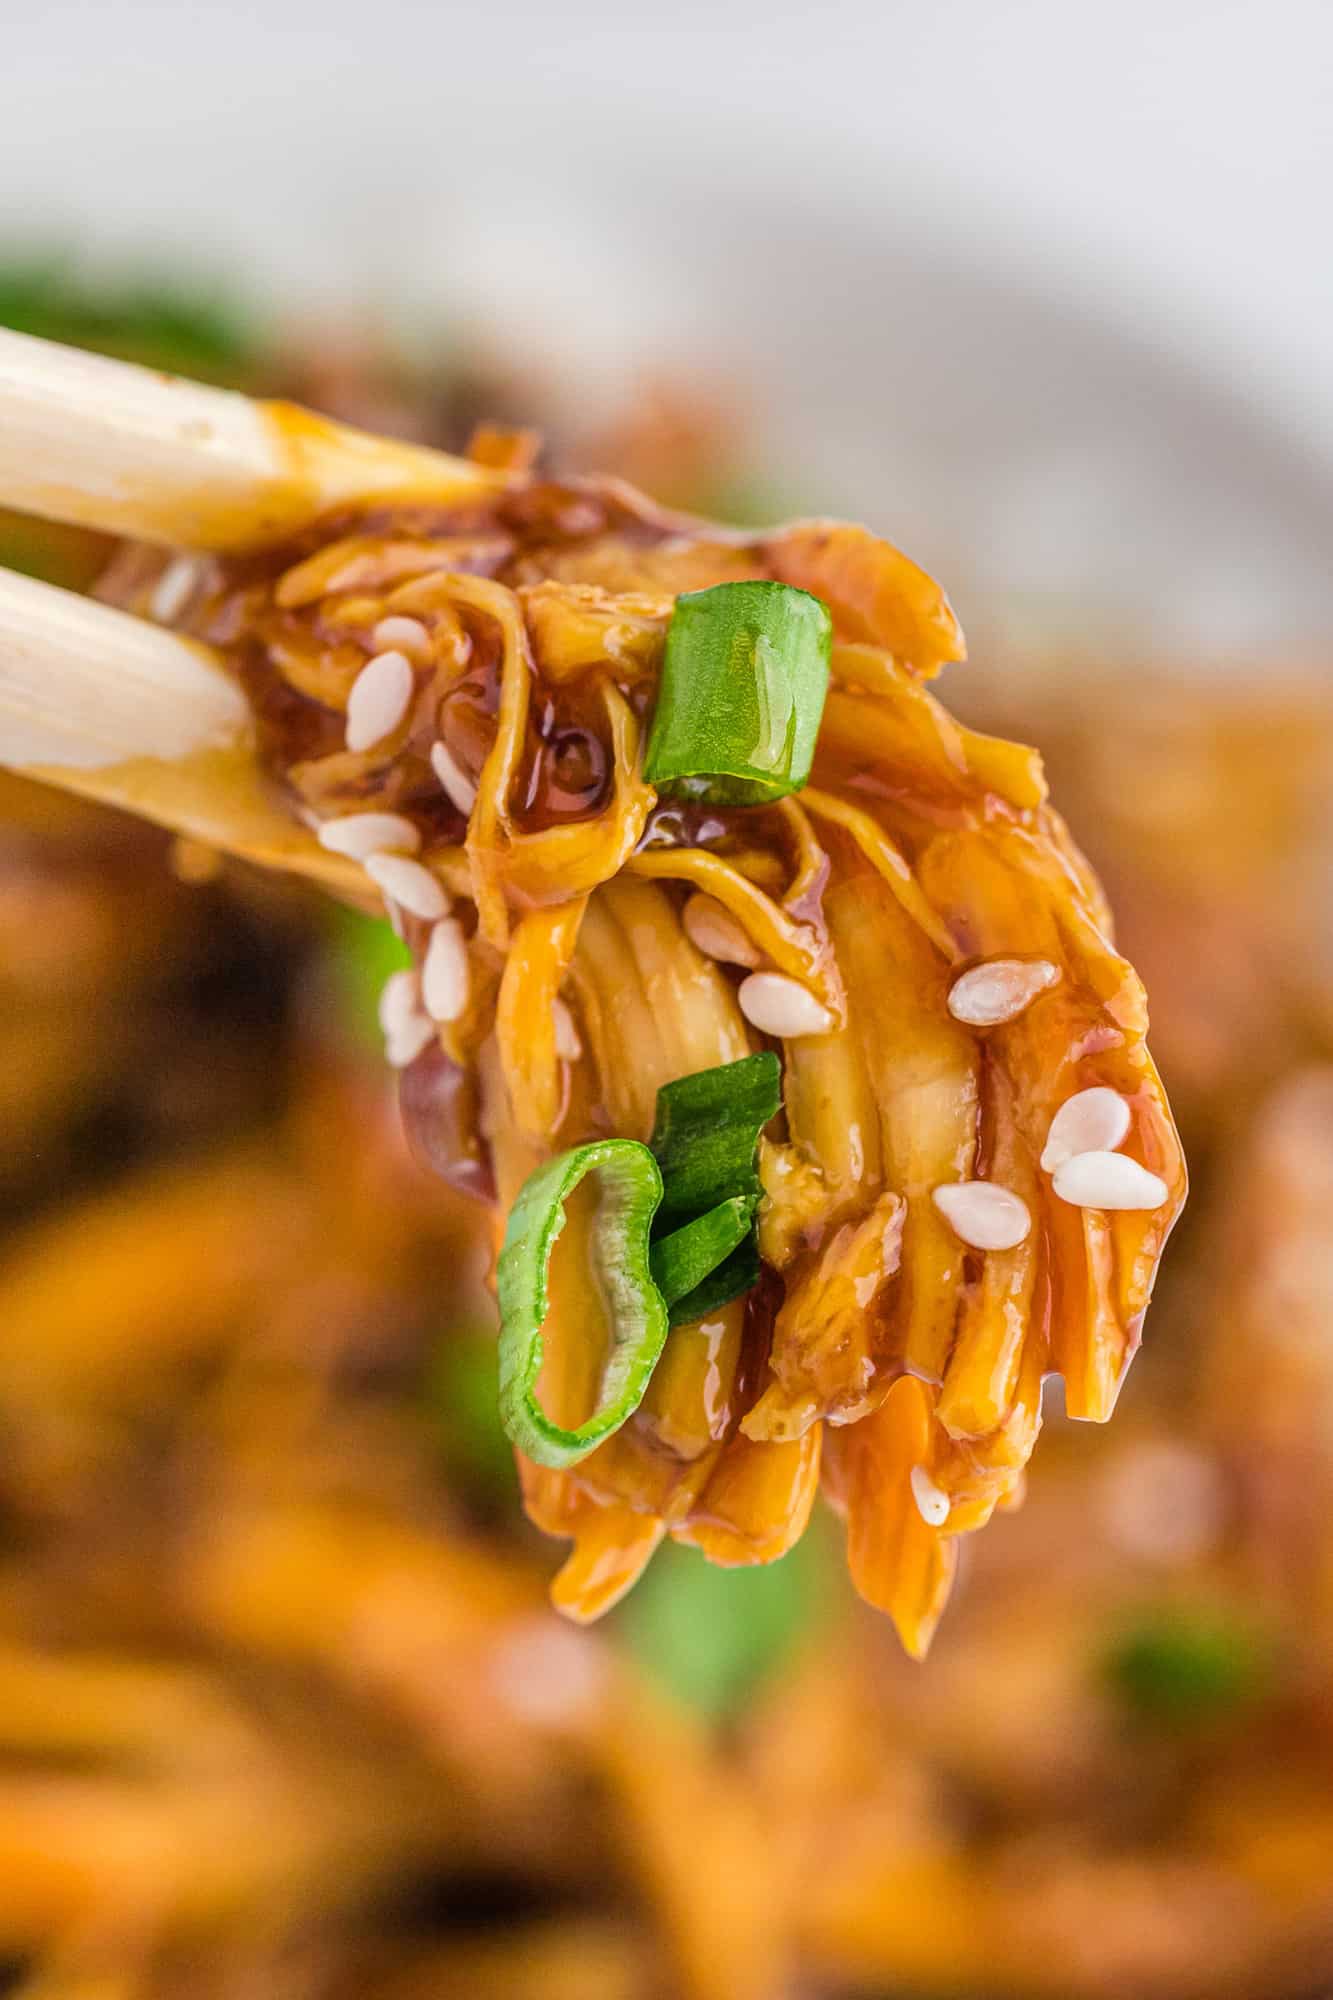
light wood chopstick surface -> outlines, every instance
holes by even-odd
[[[508,474],[442,453],[352,429],[286,403],[264,402],[0,329],[0,507],[183,549],[224,551],[256,546],[299,529],[339,505],[381,498],[453,503],[481,496],[508,483]],[[327,851],[271,796],[256,760],[251,719],[241,692],[209,649],[113,608],[0,569],[0,765],[124,809],[266,866],[305,875],[353,901],[366,899],[365,877],[355,864]]]
[[[256,545],[291,532],[340,504],[379,497],[454,502],[504,486],[506,474],[427,448],[358,431],[288,404],[262,401],[0,329],[0,505],[46,518],[183,548],[224,550]]]
[[[243,694],[208,648],[112,607],[0,569],[0,763],[17,772],[129,811],[207,844],[282,871],[302,875],[353,901],[368,902],[365,879],[357,865],[326,851],[270,792],[256,760],[252,720]]]

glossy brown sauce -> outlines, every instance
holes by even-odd
[[[369,753],[354,757],[344,749],[345,705],[350,684],[371,654],[375,606],[405,581],[386,552],[383,586],[348,562],[348,582],[291,609],[277,602],[281,578],[334,544],[354,542],[373,568],[375,551],[447,543],[455,573],[486,577],[511,587],[537,582],[587,553],[595,570],[603,547],[613,570],[648,562],[688,525],[612,482],[580,483],[533,479],[508,491],[456,506],[381,505],[336,513],[279,546],[214,564],[216,582],[185,620],[185,629],[228,654],[255,712],[262,761],[303,807],[322,815],[372,807],[408,812],[421,827],[425,846],[460,843],[466,830],[462,816],[443,794],[429,758],[433,742],[443,739],[462,774],[475,784],[495,740],[503,647],[495,618],[474,604],[450,607],[465,635],[467,657],[418,668],[416,696],[407,723]],[[615,773],[599,685],[614,671],[610,663],[555,685],[543,681],[541,659],[533,656],[534,680],[519,781],[507,803],[517,829],[525,834],[596,818],[607,806]],[[659,818],[653,841],[693,837],[694,823],[725,841],[729,815]],[[641,719],[651,704],[651,687],[628,680],[621,690]],[[713,531],[723,563],[734,561],[725,531]],[[431,627],[430,611],[402,610]]]
[[[537,832],[548,826],[594,817],[606,803],[611,775],[611,751],[597,732],[597,719],[590,710],[581,716],[579,706],[571,707],[567,692],[559,706],[550,696],[535,706],[530,736],[525,789],[512,803],[523,830]]]
[[[442,786],[430,753],[442,741],[465,780],[476,785],[497,738],[505,648],[501,625],[492,607],[451,590],[431,553],[447,550],[448,570],[515,588],[563,575],[573,589],[607,572],[612,606],[626,580],[660,602],[675,593],[655,576],[659,558],[689,562],[688,588],[699,582],[700,553],[680,522],[610,483],[580,485],[533,479],[506,492],[447,507],[397,504],[340,511],[276,547],[213,561],[181,624],[228,657],[252,706],[262,763],[307,820],[377,809],[407,814],[420,832],[422,860],[463,845],[468,820]],[[611,804],[616,775],[604,691],[612,681],[644,727],[651,714],[654,678],[619,674],[609,658],[552,678],[543,673],[541,620],[532,619],[525,639],[532,675],[523,745],[506,807],[517,835],[597,820]],[[496,1188],[488,1149],[478,1132],[475,1076],[434,1045],[404,1071],[400,1088],[407,1129],[423,1162],[466,1194],[493,1201]],[[794,873],[788,830],[777,816],[762,810],[664,804],[655,809],[642,844],[710,849],[780,896]],[[402,723],[368,752],[346,748],[346,705],[351,686],[376,649],[372,635],[382,616],[418,618],[433,642],[429,660],[414,655],[415,692]],[[581,1130],[612,1129],[604,1106],[585,1100],[578,1111]],[[727,532],[710,529],[723,571],[738,561]],[[420,957],[430,926],[400,916],[408,940]],[[456,911],[470,932],[472,913],[461,903]],[[663,884],[682,903],[688,887]],[[757,1321],[749,1344],[763,1349]],[[773,1300],[759,1319],[771,1324]]]

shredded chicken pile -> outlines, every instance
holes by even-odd
[[[959,1537],[1020,1498],[1048,1374],[1061,1374],[1071,1415],[1104,1421],[1137,1345],[1159,1255],[1184,1196],[1183,1158],[1148,1049],[1143,988],[1113,946],[1101,890],[1049,804],[1037,753],[957,726],[924,685],[965,646],[945,595],[905,557],[861,528],[815,521],[752,535],[667,515],[615,481],[556,482],[519,468],[493,499],[463,508],[363,509],[278,550],[198,565],[174,623],[228,652],[252,697],[264,756],[309,824],[373,810],[410,821],[412,864],[435,879],[456,930],[455,1001],[406,1061],[403,1093],[426,1150],[464,1186],[493,1196],[499,1223],[541,1159],[599,1133],[647,1138],[660,1085],[769,1046],[782,1056],[784,1112],[761,1143],[760,1285],[701,1324],[674,1328],[641,1406],[617,1434],[569,1471],[520,1465],[530,1517],[574,1546],[553,1587],[560,1609],[588,1620],[616,1601],[668,1535],[725,1564],[772,1562],[802,1534],[819,1487],[846,1517],[849,1568],[860,1593],[892,1616],[909,1651],[924,1653],[949,1591]],[[659,803],[640,766],[667,626],[677,593],[756,576],[781,580],[822,598],[834,620],[832,676],[810,787],[770,807]],[[1041,1160],[1060,1107],[1092,1087],[1116,1095],[1128,1114],[1122,1154],[1166,1186],[1156,1206],[1111,1210],[1060,1199]],[[542,1401],[558,1421],[586,1410],[600,1356],[585,1330],[598,1319],[575,1203],[556,1267]],[[348,697],[391,620],[409,636],[410,694],[389,732],[367,748],[347,748]],[[740,978],[759,966],[800,984],[829,1025],[776,1043],[753,1027],[736,1000]],[[1016,1195],[1031,1223],[1013,1248],[977,1248],[935,1192],[979,1181]],[[1022,1001],[988,1026],[949,1001],[961,974],[999,958]],[[390,870],[380,886],[420,965],[434,924],[393,895]],[[147,603],[152,571],[131,561],[111,591]]]

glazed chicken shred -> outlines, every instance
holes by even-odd
[[[412,1138],[435,1169],[491,1206],[499,1242],[519,1191],[540,1163],[590,1139],[649,1139],[661,1087],[769,1048],[781,1058],[781,1108],[759,1143],[758,1283],[693,1324],[673,1325],[633,1414],[573,1466],[518,1461],[528,1515],[573,1546],[552,1588],[559,1609],[587,1621],[617,1602],[668,1535],[723,1565],[773,1562],[801,1537],[819,1489],[845,1519],[849,1568],[859,1593],[891,1616],[909,1652],[924,1655],[950,1590],[959,1537],[1021,1499],[1047,1375],[1060,1374],[1070,1416],[1106,1420],[1138,1344],[1160,1252],[1185,1195],[1184,1163],[1146,1036],[1143,987],[1113,946],[1101,890],[1048,801],[1038,754],[955,724],[925,684],[966,649],[949,601],[925,573],[863,528],[816,520],[757,534],[668,515],[621,483],[514,471],[507,489],[468,507],[368,506],[252,556],[203,560],[168,594],[173,623],[224,651],[249,693],[264,763],[323,842],[364,866],[366,906],[383,898],[416,963],[386,991],[382,1016]],[[658,796],[642,769],[675,598],[744,579],[773,579],[819,598],[833,620],[830,681],[808,786],[758,805]],[[551,1258],[539,1401],[557,1422],[586,1417],[607,1361],[590,1203],[577,1191]],[[108,593],[148,607],[156,575],[139,551],[108,582]]]

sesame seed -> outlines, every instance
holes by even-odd
[[[1130,1106],[1122,1095],[1108,1087],[1095,1086],[1074,1094],[1058,1109],[1052,1121],[1040,1161],[1043,1170],[1051,1174],[1066,1161],[1082,1153],[1097,1151],[1115,1151],[1127,1136],[1131,1121]]]
[[[1059,968],[1047,960],[1026,961],[1010,958],[999,958],[974,966],[953,982],[948,997],[948,1010],[954,1018],[966,1024],[981,1027],[994,1026],[1014,1019],[1043,991],[1055,984],[1061,976]]]
[[[562,1060],[573,1062],[578,1060],[582,1053],[582,1042],[572,1012],[565,1001],[557,997],[553,1004],[553,1016],[556,1052]]]
[[[380,1024],[385,1036],[387,1059],[392,1067],[403,1068],[415,1059],[433,1038],[434,1027],[420,1007],[421,985],[415,970],[405,969],[390,975],[381,992],[378,1011]]]
[[[386,1036],[395,1034],[420,1012],[420,983],[417,973],[410,969],[402,969],[390,975],[381,990],[378,1006],[379,1023]]]
[[[347,749],[357,753],[367,751],[393,732],[403,720],[412,696],[414,684],[412,668],[407,656],[399,650],[376,654],[357,675],[348,696],[345,738]]]
[[[752,972],[741,984],[737,996],[742,1014],[760,1031],[782,1039],[826,1034],[835,1026],[834,1017],[804,985],[784,975],[768,972]]]
[[[1063,1161],[1053,1172],[1053,1189],[1059,1198],[1076,1207],[1103,1210],[1150,1210],[1158,1208],[1167,1200],[1168,1190],[1164,1180],[1124,1154],[1103,1150],[1090,1150]]]
[[[703,893],[692,894],[684,907],[682,919],[684,929],[691,942],[705,955],[718,961],[754,968],[762,964],[762,956],[740,924],[715,898]]]
[[[425,625],[415,618],[403,615],[391,615],[379,620],[371,634],[371,643],[378,652],[391,649],[402,652],[421,663],[429,659],[431,651],[430,635]]]
[[[469,972],[466,945],[460,925],[455,918],[447,917],[433,925],[422,969],[422,996],[428,1014],[437,1022],[457,1021],[466,1008],[469,985]]]
[[[466,774],[444,742],[439,740],[431,748],[431,762],[437,778],[449,799],[465,817],[469,816],[477,796],[477,786]]]
[[[187,555],[178,555],[167,564],[154,586],[149,602],[150,615],[158,622],[165,624],[174,620],[184,608],[195,589],[200,573],[197,558]]]
[[[998,1184],[981,1179],[939,1186],[932,1193],[933,1202],[958,1237],[970,1246],[983,1251],[1001,1251],[1014,1248],[1026,1238],[1032,1225],[1029,1210],[1020,1197]]]
[[[412,822],[399,814],[368,812],[347,815],[321,823],[316,832],[320,845],[328,851],[362,862],[374,853],[387,852],[413,853],[420,847],[420,834]]]
[[[437,921],[448,914],[448,899],[440,883],[421,863],[396,854],[376,853],[365,860],[365,871],[387,899],[412,915],[427,921]]]
[[[424,1014],[413,1017],[403,1028],[386,1037],[385,1052],[389,1065],[397,1070],[408,1067],[433,1040],[435,1031],[432,1023]]]
[[[950,1499],[933,1480],[923,1465],[918,1464],[912,1467],[910,1474],[910,1485],[915,1504],[923,1520],[932,1527],[942,1526],[948,1519],[951,1509]]]

